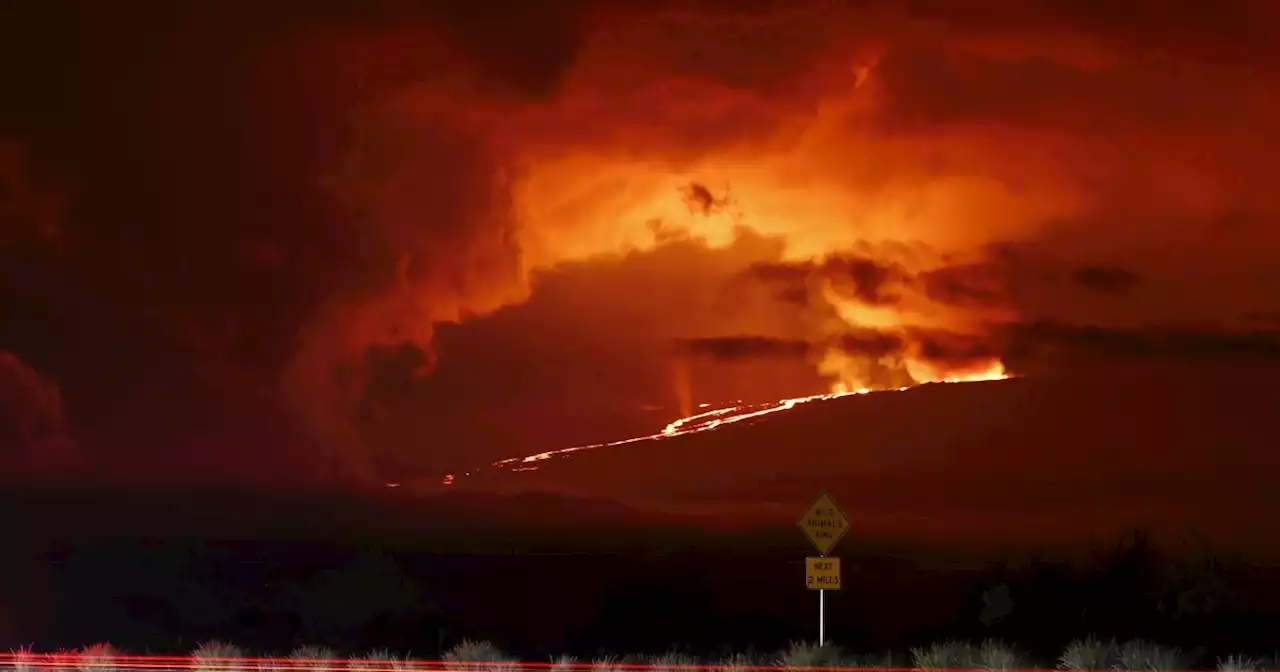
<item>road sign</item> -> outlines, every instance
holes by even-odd
[[[826,556],[845,534],[849,526],[849,521],[839,509],[828,493],[824,491],[799,520],[798,524],[820,554]]]
[[[841,568],[840,557],[807,557],[806,562],[806,587],[812,590],[839,590],[841,586]]]

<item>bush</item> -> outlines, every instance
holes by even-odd
[[[243,658],[243,651],[238,647],[232,644],[218,640],[209,640],[202,643],[192,652],[193,662],[192,669],[196,672],[221,672],[235,669],[239,665],[226,659]]]
[[[365,654],[352,656],[348,665],[350,672],[400,672],[409,669],[403,659],[386,649],[376,649]]]
[[[551,672],[574,672],[582,668],[582,663],[575,657],[567,655],[562,655],[557,657],[553,657],[551,663]]]
[[[446,669],[453,670],[481,669],[488,670],[508,670],[515,667],[509,659],[494,645],[488,641],[465,639],[446,652],[443,657]]]
[[[1168,647],[1144,640],[1129,640],[1119,647],[1118,662],[1114,669],[1129,670],[1147,670],[1151,671],[1168,670],[1185,670],[1188,662],[1182,650],[1176,647]]]
[[[894,658],[892,652],[887,652],[880,654],[847,654],[842,657],[842,664],[846,666],[860,668],[890,668],[894,667]]]
[[[972,662],[976,663],[975,667],[987,670],[1015,670],[1022,669],[1026,664],[1026,660],[1023,654],[1016,648],[1000,640],[988,639],[978,647],[975,658]]]
[[[678,670],[682,668],[688,668],[699,665],[699,661],[693,656],[673,650],[662,654],[648,657],[647,664],[654,668],[658,668],[664,670]]]
[[[1262,670],[1266,667],[1266,662],[1261,659],[1235,654],[1218,660],[1217,669],[1223,672],[1238,672]]]
[[[740,652],[731,654],[722,660],[723,672],[746,672],[750,669],[764,664],[757,655],[747,652]]]
[[[290,662],[289,668],[295,670],[313,670],[322,671],[331,670],[336,667],[336,654],[331,648],[309,645],[304,645],[295,649],[289,656]],[[276,672],[274,669],[262,672]]]
[[[1102,641],[1091,635],[1082,640],[1074,640],[1070,642],[1058,659],[1058,668],[1065,670],[1109,670],[1116,669],[1119,664],[1119,648],[1115,639]]]
[[[120,655],[120,651],[108,643],[99,643],[81,649],[76,656],[76,669],[80,672],[117,672],[116,663]]]
[[[842,661],[841,650],[837,646],[802,642],[792,642],[789,647],[780,653],[776,663],[780,667],[790,669],[812,667],[839,666]]]
[[[621,666],[622,662],[621,658],[614,656],[603,656],[595,659],[592,663],[592,672],[624,672]]]
[[[923,647],[910,649],[913,666],[920,670],[945,670],[953,668],[971,668],[976,657],[972,646],[967,643],[956,640],[948,640]]]
[[[44,667],[43,663],[36,654],[32,652],[30,648],[24,647],[18,649],[10,652],[11,664],[14,672],[37,672],[38,669]]]

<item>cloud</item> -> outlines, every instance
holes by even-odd
[[[79,457],[79,452],[68,425],[59,388],[55,382],[44,377],[10,352],[0,351],[0,449],[8,466],[7,474],[64,467],[75,463]]]
[[[93,333],[93,360],[55,372],[77,413],[112,415],[93,382],[105,367],[148,400],[195,379],[218,390],[179,401],[255,439],[277,423],[306,428],[290,451],[317,450],[371,479],[381,455],[445,455],[508,418],[480,417],[500,399],[527,410],[539,396],[568,404],[651,397],[669,391],[667,360],[676,338],[710,351],[721,337],[760,338],[876,360],[903,353],[960,361],[999,347],[1075,340],[1050,329],[1002,342],[998,324],[1072,324],[1123,334],[1187,323],[1229,333],[1248,315],[1274,312],[1280,204],[1272,185],[1277,134],[1275,2],[1166,7],[1007,1],[970,4],[704,3],[694,10],[663,3],[533,3],[493,15],[487,3],[327,3],[231,9],[196,6],[131,19],[89,4],[75,20],[35,3],[5,8],[0,27],[0,78],[14,83],[0,126],[25,151],[0,153],[0,208],[5,240],[40,238],[42,213],[55,213],[63,257],[39,260],[41,277],[56,277],[64,292],[29,287],[0,309],[17,324],[18,306],[39,306],[55,326],[15,330],[8,347],[33,362]],[[740,374],[691,373],[728,397],[734,386],[781,393],[825,382],[806,356],[735,362]],[[76,185],[64,207],[31,177],[38,171]],[[52,55],[37,37],[55,32],[86,48]],[[102,310],[70,310],[66,304],[87,296]],[[677,263],[708,265],[703,274],[675,269]],[[38,58],[57,77],[25,67]],[[781,374],[784,360],[809,376]],[[588,366],[613,372],[594,382]]]
[[[1104,328],[1088,325],[1073,325],[1048,322],[1034,322],[1004,326],[1002,337],[1006,342],[1005,348],[1012,358],[1031,357],[1053,351],[1054,356],[1063,359],[1083,358],[1103,361],[1160,359],[1170,362],[1208,360],[1233,360],[1269,359],[1280,356],[1280,332],[1263,330],[1238,332],[1159,327],[1129,330]]]
[[[1073,270],[1072,279],[1081,286],[1100,293],[1116,294],[1125,292],[1131,289],[1139,282],[1140,278],[1135,272],[1123,268],[1106,266],[1085,266]]]
[[[782,339],[759,336],[741,336],[733,336],[702,338],[678,339],[674,342],[678,352],[696,356],[705,356],[719,360],[756,359],[802,359],[809,356],[812,346],[807,341],[791,339]]]

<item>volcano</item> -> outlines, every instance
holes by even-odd
[[[505,460],[455,477],[452,489],[491,491],[547,491],[614,500],[642,508],[697,515],[728,522],[786,524],[797,517],[820,491],[829,490],[852,520],[855,534],[1056,540],[1106,535],[1130,526],[1206,535],[1233,544],[1260,541],[1280,506],[1280,494],[1271,487],[1280,458],[1275,449],[1275,399],[1264,382],[1275,367],[1245,364],[1113,367],[1103,371],[953,384],[929,384],[903,390],[819,396],[702,431],[678,435],[664,434]]]

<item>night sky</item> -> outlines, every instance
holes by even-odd
[[[902,2],[452,2],[362,1],[190,2],[11,0],[0,6],[0,448],[6,477],[150,483],[361,484],[451,471],[513,455],[655,431],[700,404],[814,394],[839,386],[895,387],[1000,368],[1031,378],[1154,362],[1174,372],[1185,361],[1265,362],[1280,354],[1280,194],[1274,172],[1280,141],[1280,4],[1273,2],[932,1]]]

